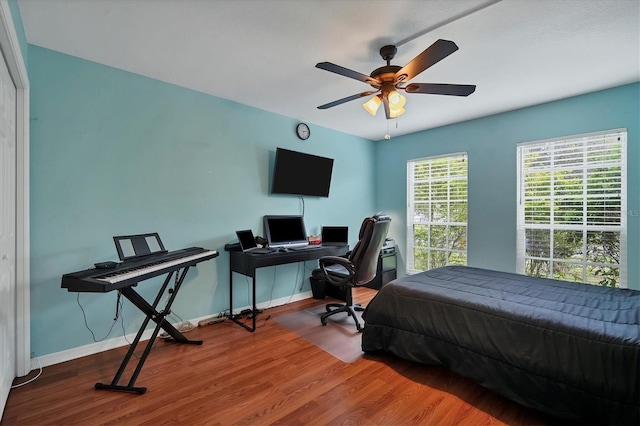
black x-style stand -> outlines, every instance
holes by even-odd
[[[164,340],[179,343],[201,345],[203,340],[189,340],[165,319],[170,313],[171,306],[188,271],[189,265],[181,270],[170,271],[167,276],[152,305],[136,292],[132,286],[125,287],[119,290],[126,298],[147,315],[112,381],[110,384],[96,383],[94,389],[130,392],[141,394],[146,393],[147,387],[135,387],[134,384],[138,376],[160,330],[164,330],[173,338]],[[155,322],[156,326],[130,379],[126,386],[118,384],[150,320]],[[169,289],[170,295],[164,309],[160,312],[156,309],[170,282],[175,271],[178,280],[173,288]]]

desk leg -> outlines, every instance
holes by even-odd
[[[252,281],[252,291],[253,295],[252,300],[252,327],[251,332],[255,331],[256,327],[256,318],[258,311],[257,313],[256,298],[256,274],[254,274]]]
[[[229,295],[230,300],[229,307],[229,319],[233,319],[234,315],[233,314],[233,271],[230,266],[229,280],[230,284],[229,291]]]
[[[233,271],[230,270],[230,287],[229,291],[230,295],[229,313],[229,317],[232,321],[246,329],[251,332],[254,332],[256,329],[256,315],[257,311],[256,302],[256,280],[255,273],[252,279],[252,323],[251,328],[246,324],[238,319],[238,316],[233,314],[233,298],[232,294],[233,284]]]

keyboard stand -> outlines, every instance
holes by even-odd
[[[145,394],[147,387],[135,387],[134,384],[142,368],[161,329],[165,330],[172,338],[164,340],[166,341],[184,344],[192,344],[201,345],[203,340],[190,340],[165,319],[170,313],[171,306],[190,267],[186,266],[182,269],[169,272],[152,305],[150,304],[130,286],[120,289],[121,294],[125,297],[141,311],[147,314],[133,342],[130,346],[118,370],[110,384],[96,383],[94,389],[129,392]],[[117,385],[121,378],[150,320],[154,321],[156,325],[151,337],[147,344],[127,385]],[[174,287],[169,290],[170,296],[163,310],[158,312],[157,307],[163,296],[175,271],[177,280]]]

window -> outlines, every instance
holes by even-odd
[[[407,273],[409,274],[448,265],[465,265],[467,260],[466,250],[467,246],[467,153],[459,153],[450,155],[409,161],[407,165],[408,200],[407,219]]]
[[[622,129],[603,133],[582,135],[566,138],[519,144],[517,149],[518,155],[518,188],[517,271],[527,275],[545,277],[615,287],[626,287],[626,130]]]

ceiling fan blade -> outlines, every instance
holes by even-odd
[[[405,66],[396,72],[395,77],[396,82],[406,82],[451,54],[458,50],[458,46],[452,41],[439,39]]]
[[[327,109],[347,102],[377,93],[378,92],[372,91],[366,91],[368,92],[363,92],[358,94],[347,97],[316,107],[319,109]]]
[[[321,69],[341,75],[347,77],[361,81],[368,84],[378,84],[378,81],[369,76],[346,68],[329,62],[323,62],[315,64],[317,68]]]
[[[475,85],[445,84],[423,83],[411,83],[403,89],[408,93],[435,94],[441,95],[466,96],[471,94],[475,91],[476,87]]]

